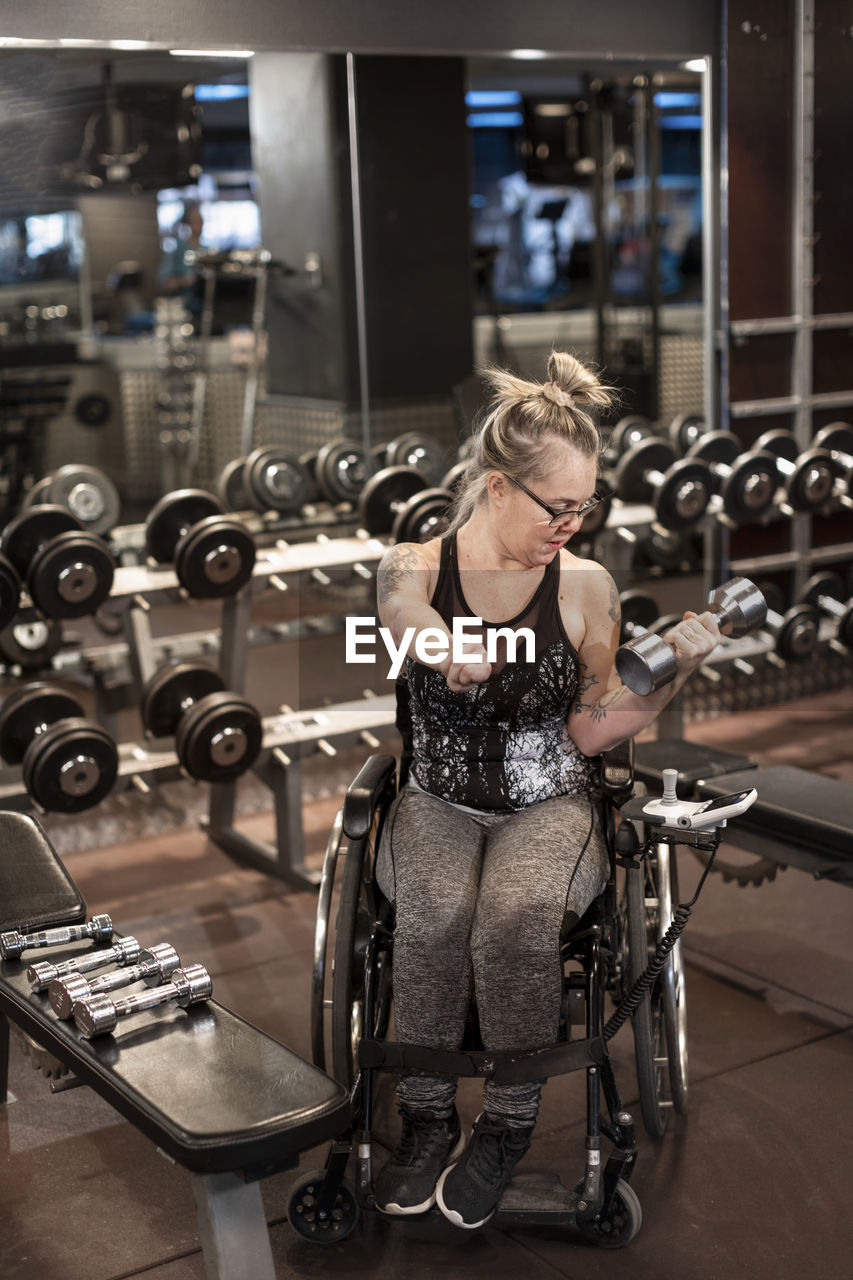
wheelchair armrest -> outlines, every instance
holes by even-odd
[[[602,792],[618,804],[625,800],[632,794],[634,782],[634,738],[629,738],[602,754],[600,771]]]
[[[362,839],[370,832],[376,807],[386,792],[389,800],[396,794],[396,761],[393,756],[385,754],[374,754],[367,760],[347,790],[343,807],[342,822],[345,835],[350,839]]]

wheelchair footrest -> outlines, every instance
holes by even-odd
[[[502,1196],[495,1215],[495,1221],[527,1223],[553,1223],[555,1219],[570,1221],[574,1219],[577,1195],[561,1182],[558,1175],[549,1171],[532,1169],[517,1171]]]
[[[359,1045],[359,1066],[373,1070],[404,1071],[414,1070],[447,1075],[490,1079],[499,1084],[519,1083],[563,1074],[586,1067],[604,1064],[607,1052],[602,1036],[536,1050],[474,1051],[441,1050],[423,1046],[387,1041],[362,1040]]]

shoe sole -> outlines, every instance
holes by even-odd
[[[482,1220],[472,1223],[466,1222],[457,1211],[447,1207],[443,1199],[443,1186],[447,1177],[455,1166],[453,1163],[444,1169],[436,1185],[435,1201],[442,1215],[452,1223],[460,1228],[473,1230],[482,1227],[494,1216],[497,1206]]]
[[[391,1216],[411,1216],[424,1213],[430,1209],[436,1202],[436,1191],[441,1179],[440,1179],[430,1197],[422,1203],[414,1206],[403,1206],[393,1203],[383,1206],[377,1203],[376,1207],[379,1212]],[[464,1135],[461,1131],[457,1142],[446,1158],[454,1164],[445,1165],[441,1178],[456,1162],[467,1144]]]

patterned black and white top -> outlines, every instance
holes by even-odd
[[[590,792],[597,777],[596,762],[581,753],[567,733],[566,722],[577,688],[578,655],[563,626],[559,608],[560,556],[550,562],[532,599],[517,617],[499,622],[484,621],[484,627],[530,628],[535,636],[535,660],[525,661],[525,645],[518,645],[515,661],[507,661],[504,641],[498,640],[497,657],[490,679],[459,692],[449,690],[445,678],[434,668],[406,658],[412,741],[411,775],[416,786],[449,802],[479,810],[512,811],[560,795]],[[439,577],[430,603],[450,629],[455,617],[474,617],[461,589],[455,535],[442,541]],[[479,635],[478,629],[466,629],[468,636]]]

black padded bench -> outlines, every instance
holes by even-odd
[[[274,1280],[274,1266],[258,1179],[296,1165],[301,1151],[338,1136],[350,1123],[349,1097],[342,1086],[301,1057],[213,1000],[184,1010],[171,1003],[121,1020],[114,1034],[87,1042],[73,1024],[56,1019],[45,994],[33,993],[25,973],[33,959],[63,959],[91,950],[91,942],[79,942],[47,951],[26,951],[19,961],[0,961],[0,1102],[7,1097],[9,1021],[15,1024],[63,1063],[168,1155],[191,1172],[206,1271],[210,1280]],[[0,812],[0,928],[30,931],[85,920],[86,905],[36,820],[24,814]]]
[[[792,866],[818,877],[853,885],[853,785],[807,770],[790,766],[759,767],[747,757],[675,738],[635,744],[635,776],[655,792],[662,790],[662,768],[673,767],[678,770],[677,786],[680,797],[713,798],[754,786],[759,797],[752,807],[732,824],[732,844],[785,866]]]

